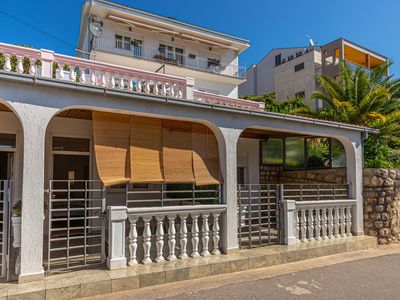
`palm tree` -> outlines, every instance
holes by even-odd
[[[321,91],[316,91],[312,94],[311,99],[322,100],[326,105],[322,110],[316,111],[306,108],[293,109],[292,113],[319,118],[354,124],[376,128],[380,130],[380,133],[371,137],[366,146],[371,147],[365,151],[371,156],[365,160],[367,160],[380,152],[382,147],[389,147],[391,154],[400,147],[400,80],[395,80],[390,76],[386,76],[388,68],[391,64],[383,64],[372,70],[368,71],[360,67],[353,69],[345,62],[341,62],[340,71],[340,80],[338,81],[325,75],[318,76],[317,79],[321,87]]]

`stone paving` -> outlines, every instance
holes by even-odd
[[[105,294],[113,292],[131,290],[161,284],[199,278],[213,275],[224,274],[309,259],[339,253],[373,248],[377,246],[376,238],[365,236],[352,237],[335,240],[319,241],[288,246],[280,245],[269,246],[240,251],[227,255],[213,256],[147,265],[139,265],[120,270],[88,269],[66,273],[49,275],[42,281],[22,284],[10,283],[0,285],[0,299],[70,299]]]

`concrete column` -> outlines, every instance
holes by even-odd
[[[194,88],[195,80],[196,79],[187,77],[186,80],[186,99],[190,100],[194,100]]]
[[[57,109],[20,103],[14,103],[13,106],[22,123],[24,141],[23,142],[22,205],[21,246],[20,260],[21,259],[19,282],[28,282],[42,279],[43,275],[43,232],[44,210],[44,182],[45,136],[47,125]]]
[[[225,128],[220,128],[223,139],[223,147],[221,142],[219,143],[221,168],[224,180],[223,191],[224,203],[227,204],[227,211],[223,218],[221,233],[221,243],[224,254],[225,253],[239,248],[238,239],[238,222],[237,199],[237,145],[239,137],[243,129]]]
[[[52,78],[53,71],[54,51],[49,50],[41,49],[41,58],[42,68],[42,72],[41,76],[45,77]]]
[[[108,230],[108,237],[109,245],[108,250],[107,267],[110,269],[119,269],[127,267],[127,260],[125,254],[125,223],[127,219],[127,207],[123,206],[111,206],[107,208]]]
[[[347,181],[350,186],[350,198],[357,200],[357,203],[354,207],[352,213],[353,218],[352,225],[352,233],[355,235],[364,235],[363,222],[363,159],[362,138],[360,133],[354,133],[354,136],[350,137],[347,139],[340,139],[344,146],[346,151],[347,167]]]
[[[295,216],[296,202],[293,200],[284,200],[283,203],[283,207],[284,229],[283,227],[284,233],[283,231],[284,237],[284,244],[288,245],[295,244],[296,242],[296,223],[295,225],[296,220]]]

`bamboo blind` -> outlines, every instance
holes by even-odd
[[[125,115],[105,113],[103,112],[93,112],[93,129],[95,156],[99,175],[105,186],[129,182],[127,166],[129,144],[130,124],[130,117]]]

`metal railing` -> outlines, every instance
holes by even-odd
[[[279,233],[279,192],[279,185],[269,185],[248,184],[244,185],[238,185],[238,212],[239,226],[238,230],[239,244],[240,248],[246,247],[251,248],[255,246],[259,246],[272,244],[276,244],[280,242]]]
[[[191,58],[184,53],[159,51],[161,50],[157,47],[153,48],[147,48],[142,45],[136,46],[128,44],[120,43],[113,39],[101,37],[101,38],[96,39],[96,45],[94,46],[92,51],[102,51],[114,54],[131,57],[144,60],[160,62],[206,72],[239,78],[245,78],[246,72],[246,68],[234,63],[226,64],[209,61],[208,58],[195,56],[195,58]]]
[[[293,184],[283,184],[283,200],[288,199],[298,201],[309,201],[332,200],[343,200],[350,199],[350,184],[331,184],[327,183],[309,184]]]
[[[10,209],[12,193],[12,181],[8,180],[0,180],[0,256],[0,277],[6,277],[8,282],[9,271],[9,264],[8,255],[10,251]]]
[[[105,189],[100,181],[90,180],[83,181],[61,180],[50,180],[49,187],[48,234],[47,271],[58,269],[67,269],[78,268],[105,262],[105,229],[104,222],[105,200]]]
[[[160,183],[158,184],[134,185],[130,184],[126,185],[126,205],[128,208],[143,207],[160,207],[167,206],[190,205],[201,205],[222,204],[222,185],[201,186],[199,187],[194,184]]]

